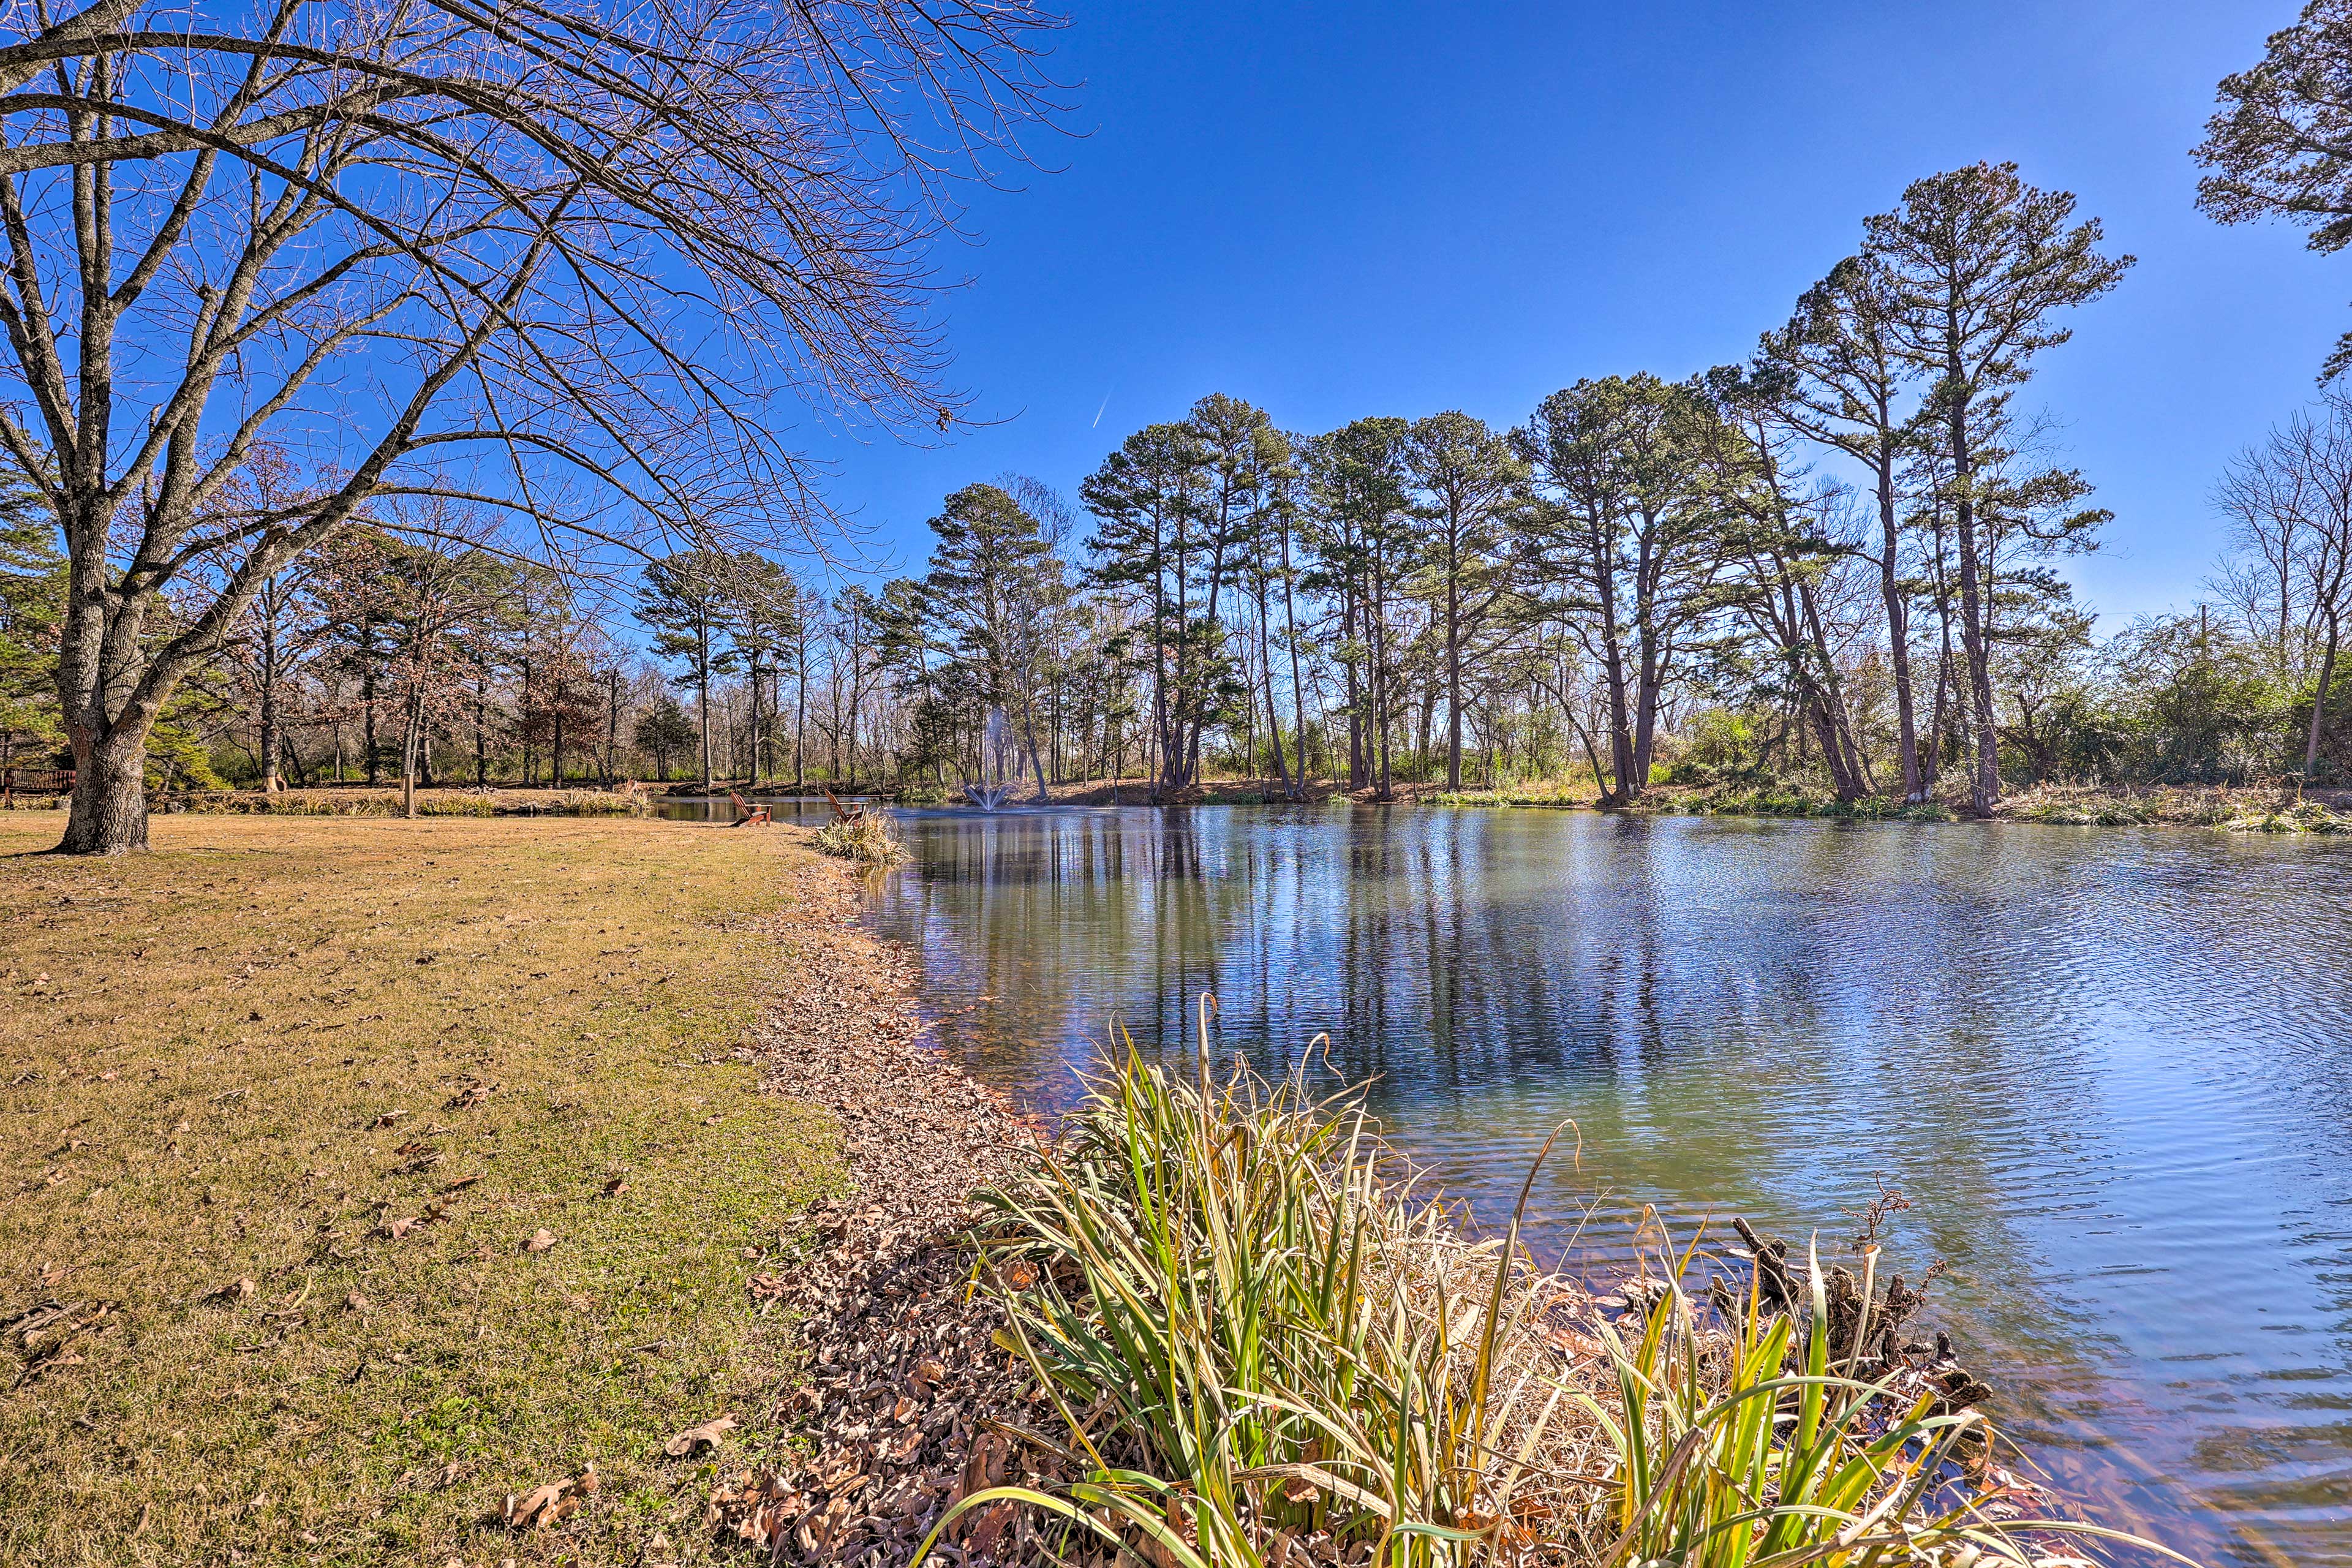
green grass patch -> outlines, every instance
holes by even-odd
[[[0,1165],[0,1320],[16,1320],[0,1370],[0,1561],[31,1563],[641,1561],[656,1534],[691,1538],[711,1461],[663,1458],[663,1439],[772,1389],[776,1359],[745,1280],[776,1246],[779,1223],[835,1181],[835,1131],[821,1114],[755,1090],[753,1068],[725,1058],[747,1031],[774,947],[751,929],[800,850],[790,838],[656,822],[359,822],[183,816],[157,820],[155,854],[96,863],[19,855],[0,861],[0,1100],[9,1134]],[[493,1520],[504,1499],[595,1468],[601,1488],[563,1528],[510,1536]],[[42,847],[48,824],[0,821],[0,850]]]

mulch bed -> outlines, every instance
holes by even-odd
[[[877,1567],[905,1563],[943,1513],[970,1492],[1026,1476],[1047,1457],[1013,1433],[1050,1427],[1023,1395],[1028,1381],[991,1341],[1002,1315],[971,1288],[974,1257],[964,1244],[974,1189],[1001,1178],[1036,1144],[1033,1122],[920,1038],[908,958],[859,929],[853,872],[826,864],[800,872],[781,934],[792,944],[794,978],[765,1019],[754,1046],[768,1088],[827,1109],[839,1118],[852,1193],[816,1206],[801,1222],[799,1265],[753,1278],[752,1289],[792,1312],[804,1355],[803,1380],[777,1413],[783,1425],[808,1434],[813,1450],[796,1468],[726,1476],[709,1500],[706,1521],[722,1538],[767,1550],[777,1561]],[[1024,1510],[1001,1503],[963,1515],[934,1553],[951,1563],[1022,1560],[1032,1529]]]

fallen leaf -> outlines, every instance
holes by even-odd
[[[367,1300],[355,1289],[348,1292],[344,1304],[346,1310],[357,1312],[367,1310],[368,1305]]]
[[[672,1458],[687,1457],[704,1445],[715,1447],[725,1434],[734,1429],[737,1424],[730,1415],[722,1415],[705,1423],[687,1429],[671,1437],[664,1446],[665,1454]]]
[[[781,1299],[787,1291],[786,1281],[779,1276],[764,1273],[757,1273],[751,1276],[747,1283],[748,1291],[755,1300],[772,1300]]]
[[[84,1364],[84,1357],[77,1352],[66,1352],[46,1357],[27,1369],[20,1381],[28,1383],[51,1371],[65,1367]]]
[[[457,1179],[446,1184],[441,1190],[444,1194],[454,1193],[473,1185],[481,1179],[478,1173]]]
[[[211,1299],[227,1301],[243,1301],[250,1299],[256,1294],[257,1288],[255,1281],[248,1278],[240,1278],[220,1287],[211,1294]]]
[[[618,1196],[628,1190],[628,1184],[623,1177],[615,1176],[609,1180],[603,1188],[603,1195],[609,1197]]]
[[[374,1128],[378,1129],[390,1127],[397,1120],[409,1114],[405,1110],[394,1109],[380,1114],[371,1125]]]
[[[527,1253],[538,1253],[550,1249],[556,1244],[557,1238],[552,1233],[543,1227],[537,1230],[522,1244],[522,1250]]]
[[[511,1495],[508,1497],[503,1512],[504,1521],[510,1531],[552,1522],[549,1516],[567,1493],[570,1482],[548,1483],[536,1489],[519,1500]]]
[[[415,1230],[422,1222],[418,1217],[411,1216],[386,1222],[381,1228],[381,1233],[389,1239],[401,1239]]]

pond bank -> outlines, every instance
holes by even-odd
[[[793,1315],[802,1359],[774,1415],[806,1439],[806,1451],[782,1464],[726,1473],[710,1497],[706,1523],[721,1537],[800,1562],[904,1561],[923,1531],[968,1491],[1003,1479],[1017,1458],[989,1425],[1035,1421],[990,1342],[1002,1319],[967,1291],[971,1258],[963,1244],[976,1189],[1006,1176],[1034,1143],[1031,1127],[1004,1100],[925,1044],[904,955],[860,928],[856,873],[837,863],[814,863],[797,871],[778,935],[796,977],[792,994],[771,1005],[753,1038],[764,1087],[836,1118],[848,1190],[808,1211],[793,1230],[797,1253],[752,1285]]]
[[[1124,1556],[1087,1533],[1061,1539],[1036,1497],[1090,1498],[1079,1450],[1100,1449],[1115,1465],[1148,1467],[1156,1457],[1148,1418],[1066,1386],[1056,1400],[1013,1351],[1074,1312],[1096,1314],[1106,1292],[1083,1287],[1079,1255],[1055,1261],[1051,1237],[993,1210],[989,1266],[971,1250],[976,1188],[1042,1194],[1039,1129],[939,1050],[908,1000],[911,957],[859,929],[858,873],[833,866],[797,872],[783,936],[800,998],[772,1011],[757,1039],[764,1085],[837,1116],[851,1191],[814,1209],[794,1233],[795,1265],[753,1281],[794,1313],[805,1361],[774,1415],[806,1439],[807,1452],[763,1468],[723,1467],[706,1519],[719,1537],[800,1563],[903,1564],[936,1531],[947,1562],[1074,1561],[1223,1562],[1217,1528],[1249,1535],[1251,1560],[1333,1564],[1361,1560],[1366,1513],[1341,1505],[1361,1489],[1331,1452],[1289,1479],[1288,1502],[1267,1497],[1223,1520],[1171,1500],[1168,1541],[1150,1541],[1133,1503],[1094,1502],[1122,1536]],[[1680,1321],[1681,1298],[1656,1285],[1599,1296],[1572,1279],[1536,1272],[1518,1265],[1510,1288],[1513,1377],[1538,1363],[1602,1409],[1617,1398],[1611,1351],[1674,1363],[1700,1368],[1696,1403],[1678,1418],[1733,1435],[1712,1404],[1747,1344],[1757,1367],[1780,1365],[1778,1352],[1736,1326],[1669,1331],[1663,1352],[1639,1344],[1651,1305]],[[1660,1518],[1696,1503],[1684,1489],[1613,1455],[1604,1422],[1561,1408],[1555,1441],[1612,1481],[1567,1519],[1562,1499],[1504,1479],[1499,1507],[1456,1496],[1437,1525],[1485,1534],[1480,1561],[1607,1563],[1615,1487],[1643,1508],[1658,1487]],[[1424,1218],[1401,1197],[1384,1226],[1391,1266],[1413,1274],[1403,1321],[1410,1340],[1423,1311],[1477,1317],[1496,1254],[1433,1209]],[[1205,1162],[1164,1146],[1140,1168],[1165,1168],[1191,1207],[1234,1201],[1233,1266],[1278,1268],[1294,1248],[1267,1242],[1252,1216],[1326,1156],[1311,1152],[1225,1190]],[[1865,1337],[1891,1360],[1875,1373],[1929,1397],[1944,1421],[1982,1393],[1940,1347],[1897,1340],[1894,1322],[1874,1318]],[[1320,1112],[1270,1120],[1221,1098],[1205,1147],[1305,1150]],[[1215,1361],[1214,1325],[1263,1307],[1233,1296],[1158,1301],[1145,1321],[1199,1320],[1202,1338],[1183,1350]],[[2046,1509],[2049,1500],[2007,1471],[1980,1471],[1992,1498],[1961,1527],[1972,1531]],[[1423,1372],[1462,1398],[1478,1358],[1472,1336]],[[1728,1477],[1767,1455],[1702,1444],[1688,1474]],[[1311,1344],[1331,1327],[1275,1313],[1264,1323],[1265,1343]],[[1204,1364],[1192,1392],[1214,1405],[1234,1369]],[[1115,1177],[1086,1201],[1087,1211],[1109,1216],[1122,1202]],[[1138,1095],[1164,1097],[1181,1124],[1187,1091],[1133,1081]],[[1211,1477],[1179,1474],[1171,1499],[1206,1496]],[[1376,1398],[1330,1414],[1377,1422]],[[1032,1499],[982,1495],[996,1488],[1029,1489]],[[1899,1470],[1892,1447],[1874,1461]],[[1233,1472],[1248,1491],[1269,1484]],[[1496,1417],[1526,1423],[1523,1405]]]
[[[2352,791],[2268,784],[2125,786],[2047,784],[2011,790],[1996,804],[1990,820],[2066,826],[2162,826],[2216,827],[2236,832],[2352,834]],[[1769,782],[1759,784],[1660,784],[1627,811],[1638,814],[1813,818],[1839,820],[1949,822],[1969,820],[1964,800],[1941,799],[1914,804],[1879,795],[1846,802],[1801,784]],[[1597,808],[1589,794],[1538,786],[1463,791],[1423,790],[1409,797],[1416,804],[1444,806],[1510,806],[1587,810]]]

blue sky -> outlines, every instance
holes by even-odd
[[[1079,5],[1053,65],[1076,86],[1076,138],[1038,141],[1045,168],[971,201],[972,243],[942,252],[942,270],[971,279],[944,300],[957,381],[996,424],[927,451],[874,434],[805,426],[806,446],[836,464],[830,491],[902,570],[920,560],[940,497],[956,485],[1013,469],[1071,489],[1125,434],[1216,390],[1252,399],[1289,429],[1324,430],[1358,416],[1464,408],[1498,424],[1521,421],[1539,396],[1582,376],[1645,370],[1672,377],[1742,356],[1916,176],[1980,159],[2014,160],[2032,183],[2068,188],[2139,263],[2116,294],[2083,310],[2025,398],[2061,418],[2063,450],[2116,516],[2102,552],[2072,569],[2104,625],[2193,600],[2218,545],[2208,493],[2225,459],[2313,394],[2315,369],[2352,314],[2352,258],[2316,257],[2285,226],[2221,228],[2193,210],[2195,145],[2221,76],[2258,59],[2265,35],[2294,19],[2293,0],[2052,0],[2035,5],[1626,3],[1618,5]]]

